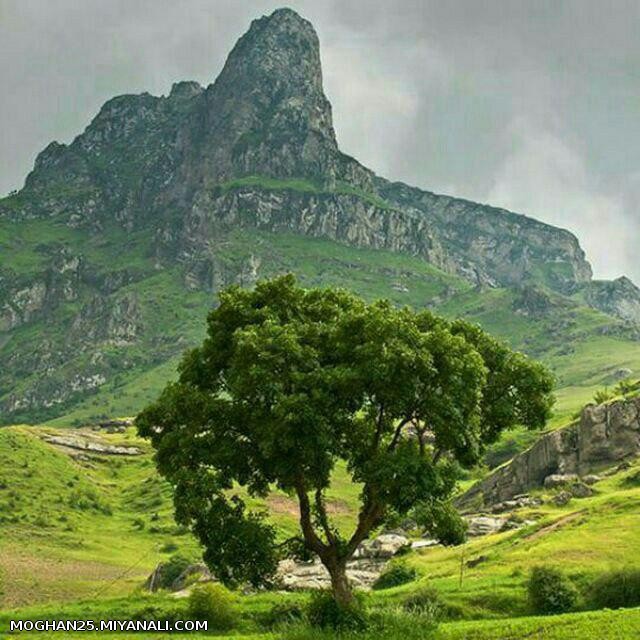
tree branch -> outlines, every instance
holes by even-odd
[[[311,550],[321,556],[325,554],[327,548],[320,539],[315,532],[311,518],[311,508],[308,496],[301,481],[297,480],[295,487],[299,503],[300,519],[300,523],[305,542]]]
[[[402,429],[413,419],[413,412],[412,414],[404,418],[399,424],[396,429],[392,440],[388,448],[389,451],[393,451],[397,445],[401,434]]]
[[[382,430],[384,423],[384,405],[382,402],[379,407],[378,415],[376,425],[376,431],[374,437],[372,448],[372,453],[376,452],[378,448],[382,434]]]
[[[324,501],[321,490],[317,489],[315,493],[315,505],[319,521],[327,538],[327,542],[331,545],[335,543],[335,536],[329,525]]]
[[[361,510],[358,521],[357,527],[346,546],[343,556],[349,559],[358,546],[367,536],[376,525],[383,513],[383,506],[373,500],[365,507]]]

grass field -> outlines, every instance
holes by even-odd
[[[140,587],[156,563],[178,551],[196,559],[199,549],[189,534],[177,528],[172,519],[169,488],[156,476],[147,446],[131,429],[124,434],[100,435],[107,443],[141,447],[145,453],[133,457],[93,456],[81,460],[43,440],[41,435],[57,433],[50,427],[10,427],[0,431],[0,634],[10,619],[47,618],[127,619],[151,607],[160,612],[181,605],[167,594],[145,594]],[[427,585],[435,588],[457,619],[440,624],[435,637],[444,639],[525,638],[630,638],[640,631],[640,612],[579,612],[562,616],[532,617],[524,589],[529,570],[536,565],[560,566],[583,593],[596,575],[610,569],[640,563],[640,487],[633,479],[640,468],[640,463],[596,483],[596,494],[559,508],[547,502],[538,508],[519,510],[519,517],[536,522],[518,530],[473,539],[461,547],[419,550],[397,560],[416,568],[418,579],[406,585],[368,594],[366,600],[373,611],[396,610],[407,596]],[[276,634],[263,629],[260,617],[277,602],[306,600],[306,595],[275,592],[235,597],[241,623],[234,633],[242,638],[312,638],[292,629]],[[358,493],[343,469],[337,469],[329,504],[341,527],[352,525]],[[284,535],[296,529],[296,505],[284,494],[273,494],[266,502],[254,501],[251,506],[271,508],[273,521]],[[56,637],[31,633],[16,637]],[[601,625],[616,625],[606,631]]]

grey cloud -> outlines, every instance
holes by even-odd
[[[640,121],[638,114],[640,43],[636,35],[640,16],[639,0],[437,0],[327,0],[322,2],[302,0],[289,3],[315,24],[321,38],[326,90],[333,104],[337,135],[344,149],[381,174],[429,189],[508,207],[573,230],[585,246],[598,276],[615,276],[624,272],[640,281],[640,267],[634,257],[640,224],[636,207],[640,193]],[[0,106],[0,193],[20,185],[37,152],[53,139],[67,141],[83,129],[107,98],[124,92],[166,93],[174,80],[195,79],[206,85],[216,77],[231,46],[253,18],[275,9],[276,3],[257,0],[135,0],[55,0],[0,0],[0,78],[4,90]]]

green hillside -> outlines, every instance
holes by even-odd
[[[0,585],[0,630],[14,617],[42,617],[60,619],[67,617],[126,618],[152,606],[159,612],[176,606],[176,600],[165,594],[147,595],[140,588],[155,564],[177,552],[196,558],[199,550],[190,535],[176,527],[171,517],[170,489],[156,476],[148,447],[130,429],[126,433],[96,436],[94,432],[24,427],[0,429]],[[394,561],[414,567],[418,578],[407,585],[367,594],[367,601],[375,612],[399,607],[405,598],[428,585],[436,589],[453,618],[439,627],[436,638],[507,638],[568,638],[577,633],[587,638],[627,637],[640,631],[639,612],[588,612],[540,618],[530,617],[524,585],[531,567],[538,565],[560,566],[584,593],[597,575],[609,569],[634,566],[640,541],[640,486],[637,481],[640,462],[597,482],[594,497],[573,500],[563,508],[546,501],[542,506],[518,510],[518,517],[536,523],[517,530],[473,539],[462,547],[420,549]],[[261,617],[277,602],[302,602],[308,597],[302,594],[267,593],[235,597],[243,618],[238,637],[276,638],[261,626]],[[72,434],[95,439],[105,444],[139,447],[143,452],[140,456],[84,455],[44,441],[43,436]],[[346,526],[355,512],[357,488],[350,485],[344,471],[338,469],[330,502]],[[295,504],[281,494],[273,494],[266,502],[283,537],[296,526]],[[603,623],[618,625],[627,635],[596,635]],[[539,491],[547,500],[554,492]]]
[[[126,272],[127,283],[104,297],[104,302],[95,302],[98,292],[88,284],[78,283],[71,297],[47,308],[28,322],[0,335],[0,357],[5,364],[0,373],[0,401],[22,393],[40,400],[49,406],[19,408],[4,414],[4,422],[39,422],[52,419],[55,424],[77,423],[115,415],[133,415],[158,392],[172,375],[181,352],[202,340],[206,313],[215,303],[215,291],[185,286],[185,273],[179,265],[158,270],[149,252],[148,237],[142,232],[127,234],[121,230],[90,236],[51,220],[14,222],[0,221],[0,272],[16,280],[33,277],[51,255],[63,250],[84,260],[95,282]],[[388,251],[349,247],[328,240],[246,229],[225,232],[218,237],[216,257],[220,279],[216,286],[234,283],[250,285],[258,278],[293,271],[304,285],[328,285],[349,288],[369,300],[382,297],[416,308],[429,307],[449,317],[464,317],[475,321],[513,346],[550,365],[558,379],[558,422],[589,400],[595,389],[614,381],[617,370],[640,370],[640,343],[634,330],[615,319],[538,285],[532,289],[543,302],[532,308],[527,288],[478,288],[415,257]],[[51,403],[45,400],[78,379],[77,389]],[[98,377],[95,386],[88,372]]]

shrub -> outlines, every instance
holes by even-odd
[[[262,625],[268,629],[271,629],[280,625],[285,625],[300,621],[304,618],[304,612],[303,608],[299,603],[289,602],[285,602],[274,605],[267,613],[263,615],[260,621]]]
[[[403,601],[402,605],[405,610],[411,612],[425,614],[438,620],[442,615],[445,607],[438,593],[432,586],[423,587],[407,596]]]
[[[102,513],[109,516],[112,515],[112,510],[109,504],[103,500],[95,490],[91,489],[75,489],[68,495],[68,505],[73,509],[83,511],[94,511]]]
[[[638,383],[631,380],[632,379],[626,379],[620,380],[613,390],[616,395],[626,395],[638,390]]]
[[[438,620],[429,613],[419,612],[412,612],[401,609],[389,609],[370,615],[370,628],[371,638],[389,639],[416,640],[426,640],[432,637],[438,626]]]
[[[376,580],[372,587],[375,590],[379,590],[386,589],[405,584],[411,582],[416,579],[417,573],[415,569],[402,564],[396,564],[385,570]]]
[[[187,613],[189,620],[207,620],[209,630],[223,631],[231,629],[235,626],[237,616],[231,593],[220,584],[204,584],[193,589],[188,599]]]
[[[322,629],[299,623],[283,627],[279,631],[277,636],[279,640],[334,640],[338,639],[343,640],[428,640],[434,637],[434,632],[437,627],[437,622],[429,616],[417,613],[413,613],[399,609],[392,609],[386,608],[372,613],[367,619],[367,631],[357,630],[341,630],[337,632],[331,628]]]
[[[307,619],[312,626],[327,629],[358,630],[363,630],[367,627],[366,613],[361,599],[356,596],[351,606],[344,606],[337,603],[330,591],[317,591],[312,595],[307,608]]]
[[[640,569],[628,568],[605,573],[596,579],[589,589],[588,598],[589,604],[594,608],[606,608],[613,609],[640,606]]]
[[[535,613],[548,614],[557,614],[567,612],[574,608],[577,598],[577,591],[572,583],[558,570],[548,567],[534,567],[531,572],[527,586],[529,602],[531,607]]]
[[[403,599],[402,606],[405,611],[422,616],[435,621],[439,621],[445,619],[458,619],[462,617],[463,613],[461,609],[457,606],[446,603],[434,587],[430,586],[426,586],[420,588]]]
[[[192,563],[189,559],[179,554],[175,554],[162,564],[160,574],[159,587],[168,589],[185,570]]]
[[[635,487],[640,486],[640,471],[636,471],[623,479],[620,483],[621,485]]]
[[[610,389],[606,387],[600,390],[595,393],[593,397],[596,404],[602,404],[607,402],[615,397],[615,393],[610,390]]]

